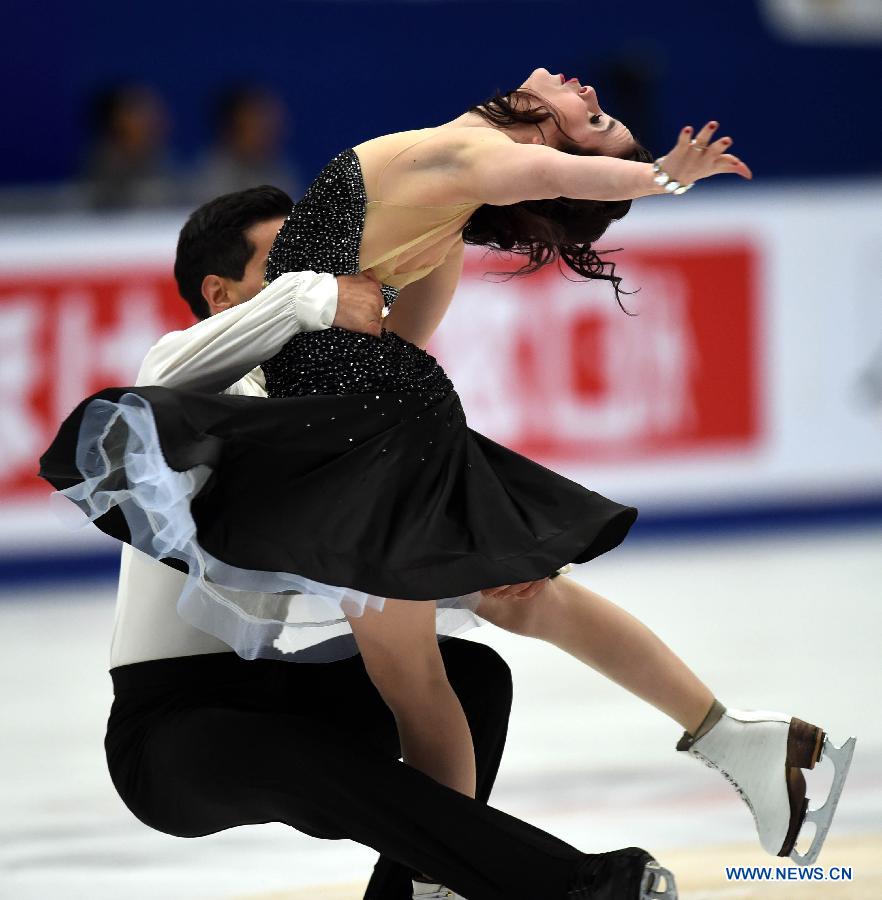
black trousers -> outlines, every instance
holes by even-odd
[[[451,637],[439,643],[449,679],[463,706],[473,736],[477,768],[477,797],[472,799],[403,763],[394,717],[369,679],[360,655],[324,665],[264,660],[247,661],[230,652],[134,663],[110,669],[114,693],[105,742],[109,772],[120,797],[135,816],[155,830],[182,837],[196,837],[247,824],[281,822],[316,838],[354,840],[380,852],[364,900],[411,900],[411,876],[422,871],[471,900],[563,900],[575,870],[585,854],[553,836],[487,804],[503,752],[512,698],[511,672],[502,658],[488,646]]]

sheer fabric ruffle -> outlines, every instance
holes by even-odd
[[[76,446],[76,465],[84,481],[55,492],[51,499],[60,518],[70,527],[83,527],[118,507],[124,516],[133,546],[157,560],[178,560],[189,572],[177,606],[179,615],[190,624],[222,640],[242,658],[280,658],[304,662],[328,662],[358,654],[358,648],[345,615],[361,616],[367,606],[381,612],[386,598],[355,589],[323,583],[293,572],[248,569],[225,563],[200,546],[190,504],[213,474],[210,466],[200,463],[185,471],[174,471],[165,461],[150,403],[136,393],[123,393],[117,401],[93,399],[84,410]],[[441,640],[481,625],[483,620],[475,613],[482,595],[477,591],[436,600],[436,633]],[[76,512],[67,501],[72,501],[84,516]]]

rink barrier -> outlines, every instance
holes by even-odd
[[[515,265],[470,247],[458,293],[428,348],[450,374],[474,430],[607,497],[642,510],[637,533],[656,534],[749,530],[764,523],[841,522],[882,498],[882,310],[878,262],[882,239],[882,186],[875,180],[844,182],[732,185],[730,190],[692,192],[683,204],[652,198],[611,230],[604,248],[625,247],[614,257],[625,288],[624,305],[638,316],[626,316],[615,303],[608,284],[565,279],[552,266],[526,279],[491,274]],[[95,528],[70,533],[57,522],[47,506],[48,486],[36,477],[37,461],[54,436],[59,423],[82,398],[107,386],[132,384],[146,351],[164,332],[190,326],[193,317],[177,293],[171,267],[182,212],[160,216],[0,222],[0,353],[6,372],[0,392],[0,570],[51,578],[56,566],[42,566],[42,559],[93,560],[68,564],[75,572],[92,572],[113,548]],[[838,251],[836,266],[818,264],[812,254],[819,233]]]

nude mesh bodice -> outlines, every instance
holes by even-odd
[[[431,136],[427,130],[387,136],[362,145],[366,169],[354,148],[342,152],[323,169],[287,218],[273,244],[267,262],[266,279],[270,282],[284,272],[309,270],[341,275],[372,268],[382,283],[387,306],[392,307],[400,288],[422,277],[439,265],[461,238],[459,233],[478,204],[437,207],[399,203],[399,197],[382,193],[384,169],[411,146]],[[423,394],[427,404],[440,401],[453,387],[434,357],[389,330],[376,337],[333,326],[320,332],[297,333],[274,357],[261,363],[270,398],[309,394],[335,394],[403,391]]]
[[[361,164],[366,196],[366,214],[360,250],[361,269],[372,269],[381,282],[400,288],[425,276],[444,261],[449,252],[461,239],[461,231],[480,204],[476,203],[436,206],[415,203],[396,189],[393,167],[400,168],[407,160],[401,158],[413,147],[435,137],[439,129],[429,128],[383,136],[353,148]]]

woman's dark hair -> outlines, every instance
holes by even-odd
[[[288,216],[293,206],[293,200],[283,191],[269,184],[223,195],[203,205],[191,214],[180,233],[177,248],[174,273],[180,293],[198,319],[207,319],[211,313],[202,293],[202,283],[206,275],[211,274],[236,280],[244,278],[246,266],[257,249],[244,233],[251,227],[268,220]]]
[[[484,205],[477,209],[463,231],[463,241],[528,256],[529,262],[512,274],[517,276],[529,274],[557,260],[582,277],[611,281],[618,302],[624,311],[620,298],[620,277],[615,274],[615,263],[601,258],[592,246],[606,231],[611,223],[624,217],[631,207],[631,200],[607,201],[562,198],[524,201],[505,206]],[[571,141],[562,128],[558,112],[552,106],[541,103],[532,107],[523,101],[538,97],[530,92],[519,90],[504,95],[497,93],[480,105],[468,108],[493,125],[504,128],[519,124],[537,125],[551,118],[569,142],[559,149],[578,155],[597,155]],[[653,155],[637,142],[621,158],[642,162],[653,162]]]

